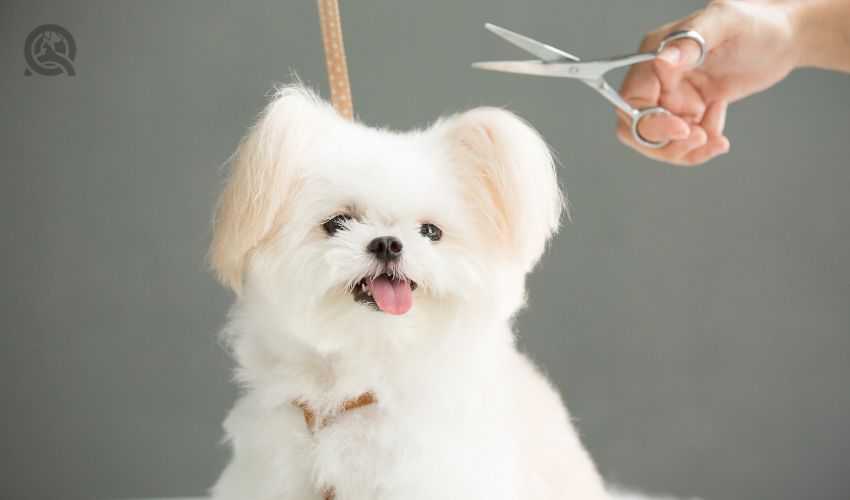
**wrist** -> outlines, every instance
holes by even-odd
[[[850,49],[850,0],[806,0],[785,3],[795,32],[794,40],[797,45],[797,67],[815,67],[827,69],[850,70],[850,59],[847,54]]]

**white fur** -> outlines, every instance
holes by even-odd
[[[608,498],[599,475],[579,440],[556,390],[515,346],[512,322],[525,300],[525,278],[558,225],[563,206],[550,153],[538,134],[526,123],[505,110],[481,108],[442,120],[429,128],[405,133],[374,129],[340,118],[330,107],[299,86],[281,88],[236,153],[233,174],[219,204],[212,256],[217,272],[238,294],[225,333],[238,364],[237,377],[245,390],[224,424],[234,456],[212,491],[217,500],[321,500],[323,487],[333,486],[337,500],[422,499],[573,499],[590,500]],[[412,310],[400,317],[377,312],[353,300],[349,289],[365,275],[377,272],[378,264],[364,248],[375,236],[396,235],[405,246],[397,272],[417,282]],[[371,390],[379,403],[341,414],[335,422],[311,435],[294,400],[304,400],[321,415],[329,415],[345,401]],[[345,229],[329,237],[321,223],[344,211],[355,216]],[[418,234],[421,223],[434,223],[443,230],[443,238],[435,243]]]

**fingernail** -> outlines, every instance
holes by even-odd
[[[668,63],[672,66],[676,66],[681,58],[681,50],[676,47],[667,47],[657,56]]]

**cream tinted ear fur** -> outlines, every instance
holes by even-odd
[[[476,206],[487,207],[487,212],[482,214],[499,239],[513,258],[517,258],[526,272],[530,270],[542,254],[546,243],[558,227],[565,200],[558,186],[553,158],[547,145],[532,127],[516,115],[499,108],[476,108],[448,119],[435,125],[437,132],[442,133],[449,144],[452,161],[461,169],[461,175],[467,175],[472,195],[478,197]]]
[[[232,168],[229,180],[218,202],[215,220],[215,227],[210,254],[212,265],[221,280],[235,291],[240,293],[246,265],[251,252],[275,233],[284,222],[287,202],[294,195],[298,184],[300,160],[318,133],[321,123],[335,112],[310,91],[298,86],[288,86],[280,89],[241,143],[231,162]]]

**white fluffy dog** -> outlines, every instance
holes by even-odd
[[[505,110],[483,107],[438,121],[427,129],[401,133],[376,129],[343,119],[306,89],[293,86],[281,88],[237,151],[232,175],[220,201],[211,256],[216,272],[239,296],[225,332],[238,364],[237,376],[245,391],[224,424],[234,457],[213,489],[216,500],[301,500],[572,499],[589,500],[609,498],[602,481],[578,437],[557,391],[515,346],[512,319],[525,302],[525,279],[557,229],[564,204],[548,147],[528,124]]]

